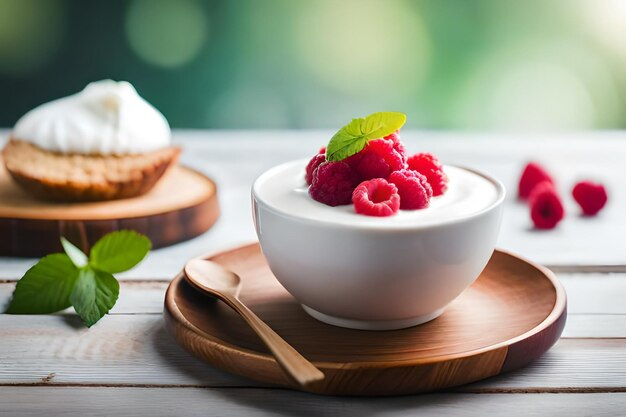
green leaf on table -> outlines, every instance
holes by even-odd
[[[367,144],[367,142],[384,137],[396,131],[402,127],[406,121],[406,115],[398,112],[379,112],[370,115],[364,118],[356,118],[339,130],[331,139],[326,150],[326,159],[329,161],[339,161],[349,157],[361,151]]]
[[[127,230],[122,230],[107,234],[97,242],[91,249],[89,261],[89,265],[96,269],[112,273],[123,272],[130,269],[143,260],[151,248],[151,242],[147,237],[133,231]]]
[[[116,303],[119,293],[119,283],[112,274],[87,267],[88,268],[81,269],[70,297],[70,300],[76,311],[82,319],[86,326],[90,327],[101,319]]]
[[[65,254],[60,253],[49,255],[41,259],[37,264],[30,268],[18,282],[14,291],[12,300],[6,312],[10,314],[42,314],[53,313],[71,307],[70,297],[79,272],[69,256]]]
[[[63,237],[61,237],[61,242],[64,250],[74,264],[77,268],[81,268],[88,264],[88,258],[81,250],[70,242],[70,241]]]
[[[124,230],[105,235],[92,248],[89,259],[82,251],[62,236],[61,242],[65,252],[46,256],[26,272],[18,282],[11,302],[6,312],[10,314],[40,314],[53,313],[73,306],[88,327],[92,326],[113,308],[119,296],[119,283],[112,274],[130,269],[142,260],[150,250],[152,244],[148,238],[133,231]]]

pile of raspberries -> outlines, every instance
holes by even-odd
[[[565,210],[561,199],[557,191],[553,177],[538,163],[530,162],[525,167],[519,180],[518,195],[519,199],[528,202],[532,221],[537,229],[553,229],[565,217]],[[594,216],[607,204],[608,196],[605,187],[601,184],[586,180],[576,183],[572,190],[572,196],[581,209],[584,216]]]
[[[424,209],[429,206],[431,197],[442,195],[447,189],[448,178],[437,158],[430,153],[419,153],[408,157],[397,131],[383,138],[369,141],[363,150],[341,161],[326,161],[325,148],[321,149],[307,164],[305,178],[309,188],[309,194],[315,200],[330,206],[354,204],[355,212],[364,215],[384,217],[397,213],[399,209],[406,210]]]

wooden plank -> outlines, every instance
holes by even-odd
[[[568,295],[568,308],[569,316],[563,337],[626,337],[626,302],[626,274],[559,274],[559,278],[565,287]],[[161,314],[163,307],[164,294],[168,284],[164,282],[154,281],[139,282],[133,281],[123,281],[121,284],[120,297],[111,314]],[[0,283],[0,312],[6,308],[15,285],[15,283]]]
[[[470,391],[479,392],[483,390],[487,392],[508,390],[535,391],[550,391],[555,389],[565,391],[586,388],[592,389],[598,388],[626,390],[626,339],[561,339],[552,350],[548,351],[543,357],[526,367],[513,372],[469,385],[464,388]]]
[[[581,134],[569,134],[564,136],[471,134],[436,132],[408,132],[403,135],[411,152],[426,149],[438,154],[444,162],[467,165],[487,171],[500,178],[509,190],[499,246],[517,252],[538,262],[557,266],[588,265],[626,265],[626,249],[622,243],[626,230],[626,222],[622,222],[622,214],[626,207],[626,194],[613,192],[607,209],[597,218],[580,218],[572,198],[564,198],[569,215],[558,229],[548,232],[536,232],[530,228],[527,208],[514,199],[517,178],[525,160],[537,157],[548,165],[559,182],[562,194],[566,197],[574,181],[581,177],[592,177],[604,180],[611,190],[618,190],[626,181],[626,172],[623,168],[623,156],[626,152],[625,132]],[[176,142],[185,148],[182,157],[183,162],[208,174],[216,180],[223,215],[214,228],[196,239],[167,248],[155,250],[143,264],[125,274],[124,278],[151,278],[170,279],[179,270],[186,259],[203,253],[254,240],[255,236],[250,213],[249,189],[256,176],[273,165],[293,159],[306,158],[328,140],[330,131],[251,131],[176,131]],[[6,258],[0,262],[0,279],[18,278],[34,260]],[[586,156],[593,152],[593,160]]]
[[[626,314],[583,314],[569,314],[567,318],[567,322],[561,337],[564,338],[626,338]]]
[[[3,401],[0,415],[57,415],[86,417],[99,415],[152,416],[170,416],[183,414],[187,416],[275,416],[279,415],[316,416],[372,415],[381,416],[465,416],[469,417],[498,416],[577,416],[610,417],[622,415],[626,402],[626,393],[570,394],[456,394],[449,393],[383,398],[324,397],[284,390],[250,389],[218,389],[142,388],[38,387],[34,388],[4,387],[0,389],[0,397]]]
[[[576,314],[626,314],[626,272],[617,274],[557,274],[566,290],[568,298],[568,312]],[[134,313],[161,313],[163,308],[164,293],[169,282],[161,281],[149,281],[137,282],[133,280],[121,281],[120,298],[112,312],[117,314]],[[15,283],[11,282],[0,283],[0,311],[2,311],[13,291]]]
[[[203,386],[258,386],[258,384],[227,374],[202,363],[181,349],[164,328],[161,315],[111,315],[90,329],[84,328],[75,316],[14,316],[0,315],[0,384],[38,384],[42,383],[75,384],[132,384]],[[541,388],[548,389],[562,387],[587,388],[626,387],[626,338],[614,339],[561,339],[551,351],[529,368],[514,372],[486,385],[491,388]]]
[[[563,338],[621,338],[626,337],[626,314],[603,314],[569,313],[566,325],[562,335]],[[154,314],[158,315],[162,314],[163,296],[164,290],[156,289],[150,291],[131,287],[126,289],[126,284],[122,284],[124,289],[116,305],[110,314]],[[10,285],[0,284],[0,312],[5,309],[12,289]],[[72,309],[68,309],[64,314],[73,315]],[[155,283],[154,286],[164,286],[167,284]],[[3,345],[0,340],[0,347]]]
[[[558,273],[622,273],[626,272],[626,265],[554,265],[546,264],[545,266],[552,270],[553,272]]]
[[[626,314],[626,274],[620,273],[618,274],[558,274],[559,279],[565,287],[568,299],[568,311],[572,313],[589,313],[593,314],[597,313],[610,314]]]
[[[242,380],[201,363],[180,348],[166,331],[161,315],[111,315],[90,329],[84,327],[76,315],[28,316],[14,316],[0,315],[0,384],[13,383],[38,383],[47,380],[52,383],[159,384],[164,382],[175,385],[242,385]]]
[[[119,298],[116,304],[110,314],[161,314],[163,310],[164,296],[168,283],[156,281],[136,282],[121,282]],[[8,304],[15,287],[15,283],[0,283],[0,311],[4,311]],[[74,311],[70,309],[66,312],[70,315]]]

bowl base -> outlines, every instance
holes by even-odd
[[[362,330],[396,330],[416,326],[430,321],[438,317],[444,312],[444,308],[435,311],[431,313],[410,318],[395,320],[357,320],[331,316],[320,312],[302,304],[303,309],[312,317],[324,323],[340,327]]]

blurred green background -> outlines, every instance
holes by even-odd
[[[233,0],[213,1],[179,0],[86,1],[74,0],[0,0],[0,126],[11,126],[26,111],[40,103],[78,91],[90,81],[106,78],[131,81],[140,93],[164,113],[173,127],[198,128],[332,128],[343,124],[350,118],[385,109],[407,112],[410,127],[438,129],[526,129],[551,130],[611,129],[626,128],[626,0],[423,0]]]

